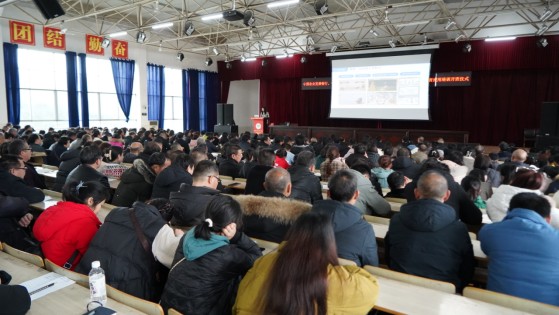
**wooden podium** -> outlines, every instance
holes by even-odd
[[[266,118],[262,117],[251,117],[253,129],[253,133],[256,134],[260,134],[258,135],[264,134],[266,128],[265,127],[265,122]]]

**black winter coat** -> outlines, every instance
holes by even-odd
[[[35,203],[43,201],[45,197],[44,193],[40,190],[29,186],[20,178],[4,170],[0,170],[0,195],[16,197],[21,197],[25,199],[30,203]]]
[[[18,223],[19,219],[29,212],[28,208],[29,204],[25,199],[20,197],[0,196],[0,242],[4,242],[15,248],[22,250],[25,250],[31,245],[23,239],[29,236]]]
[[[179,261],[184,257],[183,248],[184,236],[180,241],[172,268],[161,299],[160,303],[164,309],[173,308],[184,314],[195,315],[226,315],[231,313],[240,279],[252,266],[255,260],[263,254],[257,244],[241,232],[237,232],[236,236],[230,241],[230,245],[219,247],[192,261],[186,259]]]
[[[81,150],[79,148],[74,150],[66,151],[60,155],[60,163],[58,171],[56,175],[56,181],[54,185],[53,190],[61,192],[64,185],[65,185],[68,174],[72,171],[78,166],[80,165],[80,158],[79,158]]]
[[[117,188],[111,203],[116,206],[127,207],[131,207],[135,201],[145,201],[149,199],[152,194],[153,181],[155,180],[155,176],[144,161],[141,159],[135,159],[133,165],[133,167],[123,172],[120,181],[120,183]]]
[[[105,186],[108,192],[110,192],[110,187],[107,176],[105,176],[93,168],[87,165],[81,164],[76,168],[72,171],[71,171],[66,180],[66,184],[72,181],[78,181],[76,182],[84,181],[82,182],[93,181],[100,182],[104,186]]]
[[[264,189],[263,184],[265,180],[265,174],[274,167],[261,165],[255,165],[252,169],[248,175],[246,184],[245,193],[246,194],[259,195]]]
[[[219,164],[219,174],[225,176],[229,176],[235,179],[236,178],[240,177],[240,172],[242,164],[230,158],[228,158],[224,160]]]
[[[85,274],[89,273],[93,261],[99,260],[105,272],[107,284],[131,295],[144,299],[157,302],[160,294],[157,289],[156,273],[159,266],[151,251],[146,252],[137,235],[128,210],[133,209],[142,232],[145,236],[150,245],[161,228],[166,224],[156,208],[138,201],[132,208],[120,207],[110,211],[101,227],[92,240],[86,252],[76,267],[76,271]]]
[[[318,177],[309,171],[308,167],[300,165],[294,165],[288,169],[289,174],[290,172],[292,187],[291,198],[307,202],[311,204],[318,200],[323,200],[322,193],[322,186]]]
[[[420,165],[416,164],[414,160],[408,157],[400,156],[401,157],[396,157],[396,159],[394,159],[392,168],[394,171],[398,171],[405,175],[407,177],[411,179],[416,178],[420,170]]]
[[[453,283],[459,292],[472,278],[475,264],[472,245],[466,226],[457,219],[455,211],[448,205],[433,199],[422,199],[415,201],[402,205],[400,212],[394,215],[390,222],[389,230],[384,240],[386,261],[390,268],[397,271],[447,282]]]
[[[183,183],[190,185],[192,184],[192,176],[188,172],[177,165],[171,165],[158,174],[154,182],[153,187],[151,198],[162,198],[169,199],[170,193],[173,192],[178,192],[180,188]]]
[[[210,201],[216,196],[220,194],[220,190],[216,190],[206,187],[200,187],[188,185],[182,185],[179,192],[174,192],[170,194],[170,201],[174,209],[174,213],[171,221],[172,225],[184,227],[191,227],[199,224],[204,218],[205,209]]]

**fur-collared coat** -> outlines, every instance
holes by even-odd
[[[303,213],[310,211],[312,205],[307,203],[286,198],[274,197],[268,197],[248,195],[238,195],[232,197],[239,202],[243,211],[244,219],[244,231],[248,236],[277,243],[283,241],[285,235],[292,223]]]
[[[155,175],[146,163],[141,159],[136,159],[133,163],[133,167],[127,170],[122,174],[120,183],[116,190],[116,191],[111,203],[116,206],[125,207],[131,207],[135,201],[146,201],[151,196],[152,192],[153,183],[155,179]]]

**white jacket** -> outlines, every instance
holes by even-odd
[[[524,192],[528,192],[535,193],[539,195],[542,195],[541,191],[537,190],[532,190],[513,186],[509,185],[500,185],[499,187],[493,190],[493,195],[488,199],[486,203],[487,208],[487,213],[492,222],[499,222],[503,220],[507,213],[509,208],[510,201],[514,195]]]

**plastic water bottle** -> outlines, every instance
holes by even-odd
[[[92,261],[92,268],[89,274],[90,299],[92,301],[96,301],[100,302],[103,306],[106,304],[107,300],[106,287],[106,283],[104,270],[100,266],[100,261]]]

